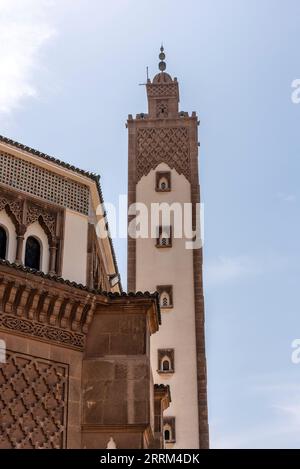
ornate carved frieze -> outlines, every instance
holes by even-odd
[[[10,197],[5,194],[9,191],[2,192],[6,195],[3,195],[2,195],[0,190],[0,211],[7,208],[9,213],[13,215],[16,225],[23,225],[24,211],[25,213],[25,225],[28,226],[41,218],[48,231],[47,234],[51,236],[51,238],[55,238],[56,232],[57,213],[60,211],[58,210],[55,211],[44,207],[44,205],[30,202],[30,199],[26,199],[27,201],[26,207],[18,197],[16,193],[13,197],[13,191],[10,192]]]
[[[6,363],[0,367],[0,406],[1,412],[0,435],[0,449],[19,448],[35,448],[54,448],[58,449],[66,447],[67,409],[68,383],[68,365],[24,354],[12,352],[8,350],[6,356]]]
[[[44,224],[48,231],[47,235],[49,235],[51,239],[54,239],[56,234],[56,221],[57,217],[56,214],[42,208],[41,206],[33,204],[29,204],[27,208],[26,215],[26,224],[27,226],[37,221],[41,218]]]
[[[190,181],[190,159],[189,146],[188,129],[184,127],[177,127],[175,128],[148,128],[138,129],[137,134],[137,147],[136,176],[138,181],[143,175],[147,175],[151,169],[155,169],[158,164],[163,162],[167,164],[170,168],[174,168],[179,174],[183,174]]]
[[[29,286],[26,280],[22,282],[20,278],[9,278],[2,274],[0,277],[0,329],[13,331],[18,334],[27,335],[45,341],[49,341],[69,347],[82,350],[84,346],[85,335],[92,317],[94,306],[94,298],[84,296],[75,300],[72,294],[68,291],[59,293],[50,285],[39,284],[38,280],[31,280]]]
[[[27,334],[37,338],[45,339],[60,344],[69,345],[76,348],[82,349],[84,345],[84,335],[80,333],[76,333],[45,325],[37,323],[27,320],[21,319],[11,315],[1,314],[0,312],[0,328],[11,330],[17,333]]]

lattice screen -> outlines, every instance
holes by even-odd
[[[88,214],[89,204],[89,188],[76,182],[58,175],[26,161],[5,153],[0,153],[0,182],[18,190],[40,197],[48,201],[76,211],[84,214]]]

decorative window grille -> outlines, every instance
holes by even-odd
[[[157,239],[156,247],[171,247],[172,245],[172,231],[171,227],[159,227],[159,236]]]
[[[171,285],[161,285],[156,287],[160,297],[160,304],[161,308],[172,308],[173,306],[173,289]]]
[[[162,300],[162,306],[166,307],[170,305],[170,302],[168,294],[165,294]]]

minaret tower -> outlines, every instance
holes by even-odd
[[[160,384],[170,384],[172,402],[164,416],[164,435],[166,448],[209,448],[207,409],[206,368],[204,322],[204,306],[202,280],[202,247],[187,248],[187,237],[177,237],[174,227],[175,219],[173,215],[170,220],[170,226],[158,223],[156,235],[137,238],[128,236],[128,290],[133,291],[141,290],[160,291],[162,324],[159,331],[151,339],[151,357],[154,382]],[[130,114],[127,122],[129,137],[128,200],[129,207],[135,203],[143,203],[150,211],[154,204],[177,204],[184,208],[186,204],[192,207],[192,226],[195,231],[200,199],[198,167],[198,120],[195,111],[190,115],[186,112],[179,112],[179,89],[177,80],[165,72],[166,66],[164,48],[161,47],[159,57],[159,72],[152,80],[148,79],[146,85],[148,104],[148,114],[138,114],[134,120]],[[128,222],[132,223],[133,212],[129,210]]]

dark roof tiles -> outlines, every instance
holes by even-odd
[[[149,291],[143,292],[139,291],[135,292],[129,292],[127,293],[123,291],[121,293],[115,292],[109,292],[100,290],[92,289],[82,284],[79,284],[73,281],[68,280],[56,275],[48,274],[25,266],[10,262],[6,260],[0,259],[0,265],[6,266],[14,269],[19,270],[25,273],[29,273],[55,282],[79,289],[90,293],[103,295],[112,298],[126,297],[131,297],[152,298],[157,300],[159,310],[159,304],[158,300],[159,296],[158,292],[149,293]],[[160,317],[160,310],[159,315]]]

